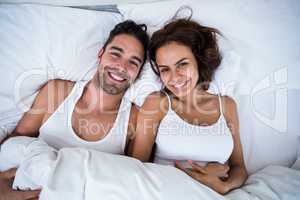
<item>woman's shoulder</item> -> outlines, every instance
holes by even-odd
[[[226,112],[231,112],[236,110],[236,104],[235,100],[231,97],[226,95],[222,96],[219,97],[221,97],[223,112],[224,110],[224,114],[226,114]]]
[[[161,91],[156,91],[151,93],[150,93],[146,98],[141,108],[142,109],[148,111],[158,111],[164,114],[166,113],[169,107],[169,100],[167,94]]]
[[[219,103],[221,98],[221,102],[222,108],[223,108],[227,109],[226,108],[230,110],[235,108],[236,107],[236,103],[234,99],[231,97],[226,95],[222,95],[209,93],[207,91],[207,98],[208,96],[207,100],[211,102],[215,102],[213,103],[217,106],[221,105]]]
[[[144,104],[147,103],[155,104],[160,103],[166,103],[168,102],[168,98],[169,98],[165,92],[161,91],[155,91],[151,93],[146,97]]]
[[[225,106],[232,108],[236,107],[236,103],[234,99],[232,97],[225,95],[226,96],[222,96],[222,98],[224,102]]]
[[[236,102],[235,101],[232,97],[228,96],[223,96],[221,97],[222,101],[222,107],[224,116],[227,122],[237,121],[236,120],[238,119],[237,106]]]

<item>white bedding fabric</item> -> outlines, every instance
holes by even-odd
[[[167,199],[186,200],[197,200],[201,199],[210,200],[220,200],[224,199],[235,200],[298,200],[300,197],[300,171],[280,166],[270,166],[252,175],[248,180],[245,186],[240,189],[234,191],[224,197],[216,193],[210,189],[196,182],[176,168],[154,164],[146,163],[145,165],[134,159],[117,155],[111,155],[90,150],[76,149],[64,149],[59,152],[57,161],[50,180],[44,189],[41,194],[41,199],[85,199],[89,200],[102,198],[105,199],[126,199],[130,200],[134,199],[153,200],[159,199],[163,200]]]
[[[170,199],[183,200],[187,199],[223,200],[221,199],[238,200],[298,200],[300,197],[300,171],[295,169],[279,166],[271,165],[261,170],[250,176],[244,186],[231,192],[225,196],[222,196],[205,186],[195,181],[179,170],[171,166],[166,166],[149,163],[144,164],[137,160],[126,156],[116,155],[80,148],[64,148],[58,151],[50,147],[40,139],[28,137],[15,137],[9,139],[1,146],[0,159],[0,170],[5,170],[14,167],[18,167],[15,179],[13,185],[14,189],[32,189],[43,188],[40,198],[41,200],[64,199],[86,200],[101,199],[126,199],[130,200],[135,199],[151,200],[162,199],[160,200]]]
[[[64,199],[89,200],[98,199],[117,199],[128,200],[141,199],[145,200],[170,199],[185,200],[188,193],[190,199],[225,199],[207,187],[195,181],[179,170],[173,167],[160,165],[149,163],[144,164],[138,160],[124,156],[104,153],[98,151],[79,148],[64,148],[57,151],[38,138],[27,137],[21,136],[8,139],[1,147],[0,158],[0,170],[6,170],[14,167],[18,167],[13,185],[13,189],[32,189],[43,188],[40,197],[41,200]]]
[[[167,199],[186,200],[187,196],[189,200],[204,199],[210,200],[225,199],[221,196],[210,189],[196,182],[180,171],[173,167],[164,166],[153,164],[142,164],[139,160],[118,155],[113,155],[99,152],[92,150],[87,150],[76,148],[74,149],[66,148],[59,151],[57,160],[53,170],[50,174],[50,179],[44,187],[40,197],[41,200],[56,199],[92,200],[95,199],[114,199],[131,200],[135,199],[152,200],[160,199],[163,200]]]
[[[229,194],[225,196],[231,200],[300,200],[300,171],[286,167],[271,165],[261,170],[250,176],[245,184],[241,189],[237,189],[233,191]]]

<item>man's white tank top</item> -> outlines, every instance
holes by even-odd
[[[204,165],[209,162],[218,162],[224,164],[229,158],[233,150],[233,139],[230,130],[227,125],[225,118],[223,114],[222,103],[220,95],[219,94],[220,115],[219,119],[214,124],[207,126],[194,125],[187,122],[180,117],[171,107],[171,102],[170,97],[166,93],[169,104],[169,108],[165,116],[159,126],[156,138],[156,150],[154,160],[155,163],[169,165],[173,165],[175,161],[186,161],[190,160],[195,161],[200,165]],[[186,165],[186,162],[182,163]]]
[[[73,87],[70,93],[61,104],[57,109],[46,121],[39,129],[39,138],[43,139],[47,143],[52,146],[58,149],[65,147],[81,147],[90,148],[104,152],[116,154],[124,154],[129,119],[131,107],[131,103],[128,99],[124,98],[122,99],[117,116],[113,125],[109,132],[101,139],[97,141],[87,141],[81,138],[75,133],[73,129],[71,120],[75,105],[82,95],[84,89],[88,81],[77,81]]]

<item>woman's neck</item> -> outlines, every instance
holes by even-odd
[[[186,95],[178,98],[184,105],[189,106],[196,106],[199,101],[201,101],[202,98],[208,94],[206,91],[198,87],[196,87],[192,90]]]

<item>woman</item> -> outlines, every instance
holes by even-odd
[[[221,56],[219,52],[216,37],[219,31],[209,27],[202,26],[196,22],[189,19],[179,19],[168,24],[153,34],[149,48],[149,56],[153,70],[160,78],[165,87],[163,91],[153,93],[147,97],[139,112],[137,121],[138,125],[136,136],[132,143],[130,151],[132,156],[145,162],[149,161],[155,143],[154,162],[161,164],[173,164],[193,178],[220,193],[224,194],[233,189],[241,186],[247,178],[247,173],[245,167],[239,133],[239,125],[236,104],[232,98],[218,94],[214,95],[207,92],[209,85],[215,72],[221,61]]]

